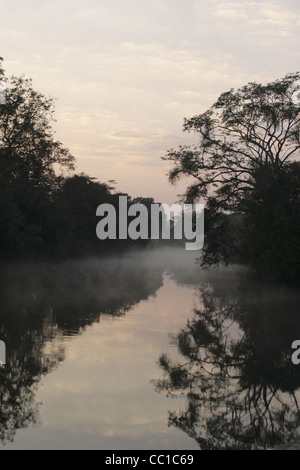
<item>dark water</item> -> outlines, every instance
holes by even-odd
[[[292,364],[292,342],[300,338],[299,293],[280,285],[265,284],[250,278],[239,268],[203,272],[194,263],[195,254],[179,250],[157,250],[104,260],[90,259],[52,265],[42,264],[2,267],[0,278],[0,339],[7,344],[7,365],[0,367],[0,449],[172,449],[271,448],[296,438],[300,430],[300,367]]]

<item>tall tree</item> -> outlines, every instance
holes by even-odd
[[[0,176],[4,176],[10,180],[18,179],[36,186],[41,185],[51,186],[55,178],[54,164],[69,169],[74,169],[74,158],[68,150],[64,148],[60,142],[55,140],[52,125],[54,118],[54,104],[52,98],[48,98],[33,89],[31,80],[23,77],[7,79],[0,60],[0,78],[8,83],[7,91],[6,104],[0,106]]]
[[[23,77],[15,77],[7,78],[0,59],[0,80],[5,82],[7,87],[5,104],[0,104],[0,184],[1,188],[0,203],[0,257],[37,252],[45,250],[45,244],[44,233],[50,230],[49,209],[55,192],[59,187],[61,180],[55,172],[60,169],[74,170],[74,158],[55,137],[52,125],[54,120],[54,103],[52,98],[48,98],[33,89],[32,81]]]
[[[170,149],[164,159],[173,163],[168,177],[173,184],[184,176],[192,177],[192,181],[183,197],[186,202],[193,202],[201,198],[207,200],[207,220],[206,247],[204,251],[204,263],[209,264],[220,261],[228,262],[238,255],[256,266],[260,264],[257,253],[266,250],[265,242],[261,247],[256,237],[257,246],[248,250],[249,234],[251,240],[253,235],[265,228],[264,240],[271,236],[278,219],[293,221],[298,217],[300,196],[299,187],[299,163],[295,163],[300,154],[300,100],[295,98],[300,77],[298,72],[266,85],[251,83],[239,89],[223,93],[209,110],[184,122],[184,131],[196,133],[199,137],[199,144],[194,146],[180,146],[178,150]],[[267,269],[273,256],[281,244],[286,242],[281,229],[277,236],[277,242],[267,257],[262,264]],[[277,274],[281,271],[281,260],[273,267]],[[299,269],[298,265],[294,269],[292,275]],[[300,233],[296,235],[298,245]]]

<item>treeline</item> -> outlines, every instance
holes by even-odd
[[[110,240],[100,241],[96,236],[96,210],[99,205],[104,203],[113,204],[117,209],[119,197],[109,183],[101,183],[84,174],[74,175],[75,159],[61,143],[55,140],[52,125],[54,114],[53,100],[45,97],[33,89],[31,80],[15,77],[8,79],[5,75],[0,59],[0,81],[7,84],[6,102],[0,106],[0,259],[24,258],[67,257],[95,254],[100,254],[123,250],[133,246],[145,246],[147,240]],[[146,198],[145,203],[150,204],[154,200]],[[136,201],[128,197],[130,205]],[[144,201],[140,197],[137,202]]]

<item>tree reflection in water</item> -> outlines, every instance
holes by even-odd
[[[201,307],[194,312],[194,316],[172,341],[178,346],[181,359],[175,360],[164,354],[160,357],[159,364],[163,371],[163,377],[154,381],[158,391],[166,392],[169,397],[186,396],[187,406],[184,412],[169,411],[169,425],[177,427],[196,440],[201,449],[261,449],[272,448],[282,443],[290,441],[297,437],[300,424],[299,396],[297,392],[300,386],[300,368],[291,363],[292,352],[291,347],[293,341],[300,338],[299,305],[300,295],[282,287],[254,285],[246,288],[241,284],[235,292],[224,291],[213,284],[200,288]]]
[[[0,441],[4,444],[8,441],[13,441],[16,430],[38,422],[39,417],[35,394],[43,376],[51,372],[65,358],[64,337],[79,334],[89,325],[100,320],[101,314],[124,315],[132,306],[156,293],[163,283],[163,269],[159,267],[148,270],[147,258],[128,258],[123,260],[115,259],[100,260],[92,259],[76,262],[67,262],[51,265],[47,264],[3,266],[0,273],[0,339],[6,343],[7,351],[7,364],[0,368]]]

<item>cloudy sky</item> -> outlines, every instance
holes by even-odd
[[[117,180],[119,189],[132,195],[153,196],[160,202],[172,203],[182,188],[169,186],[166,176],[168,165],[160,159],[168,149],[188,140],[182,133],[183,119],[205,111],[223,91],[240,86],[250,81],[264,82],[283,77],[286,73],[299,71],[300,0],[255,1],[241,0],[70,0],[0,0],[0,55],[5,59],[4,66],[8,75],[24,75],[33,78],[35,89],[56,98],[57,136],[73,153],[78,162],[77,171],[83,171],[103,181]]]

